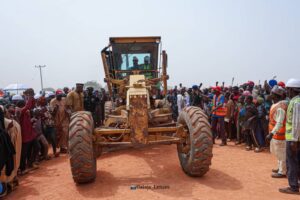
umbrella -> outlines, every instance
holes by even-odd
[[[23,97],[22,96],[17,94],[18,95],[14,95],[12,98],[13,101],[23,100]]]
[[[19,90],[25,90],[29,88],[27,85],[23,84],[14,83],[16,84],[11,84],[7,86],[2,90],[6,91]]]
[[[7,86],[2,90],[7,91],[15,91],[15,89],[18,93],[18,90],[25,90],[29,88],[27,85],[23,84],[22,84],[14,83],[16,84],[11,84]]]

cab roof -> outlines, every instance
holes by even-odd
[[[148,36],[144,37],[110,37],[109,40],[111,44],[115,44],[120,43],[118,44],[125,43],[160,43],[161,39],[161,37],[159,36]]]

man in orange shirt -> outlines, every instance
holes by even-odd
[[[225,98],[223,94],[221,93],[222,91],[221,87],[217,86],[213,88],[214,95],[212,104],[212,122],[213,142],[217,136],[220,136],[222,142],[219,146],[223,146],[227,145],[227,140],[225,132],[224,122],[224,118],[227,112],[227,109],[225,103]],[[217,128],[218,126],[219,124],[219,129]],[[218,133],[219,131],[219,135]]]

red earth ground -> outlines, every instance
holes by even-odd
[[[73,181],[71,174],[69,163],[68,156],[64,155],[41,163],[39,168],[20,178],[20,186],[13,192],[5,198],[17,200],[26,199],[30,200],[41,199],[57,200],[98,199],[134,199],[138,200],[149,199],[185,199],[218,200],[222,199],[229,200],[278,200],[299,200],[300,196],[296,195],[288,195],[279,193],[278,188],[287,186],[287,179],[274,179],[270,177],[271,173],[271,169],[276,167],[276,161],[273,155],[268,152],[257,153],[244,151],[244,146],[236,146],[231,143],[225,147],[214,146],[213,152],[214,156],[210,170],[204,177],[198,178],[193,178],[186,175],[181,169],[178,158],[175,145],[159,146],[152,146],[145,148],[120,150],[103,154],[97,161],[97,177],[94,183],[80,185],[76,185]],[[164,188],[131,190],[133,185],[141,187],[145,186],[149,187],[160,186]]]

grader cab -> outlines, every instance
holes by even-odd
[[[109,39],[109,45],[102,50],[101,54],[105,75],[105,80],[113,107],[112,111],[107,115],[103,126],[95,128],[91,113],[82,111],[74,113],[71,117],[69,136],[69,143],[70,161],[73,178],[76,183],[83,183],[93,181],[96,177],[96,158],[100,156],[102,147],[108,147],[124,145],[129,146],[143,146],[157,144],[177,144],[177,150],[180,163],[184,172],[191,176],[203,176],[209,169],[212,157],[212,136],[208,119],[204,112],[199,107],[185,107],[178,117],[177,123],[173,121],[172,114],[167,98],[167,80],[170,78],[167,74],[167,55],[165,51],[161,51],[161,37],[115,37]]]

